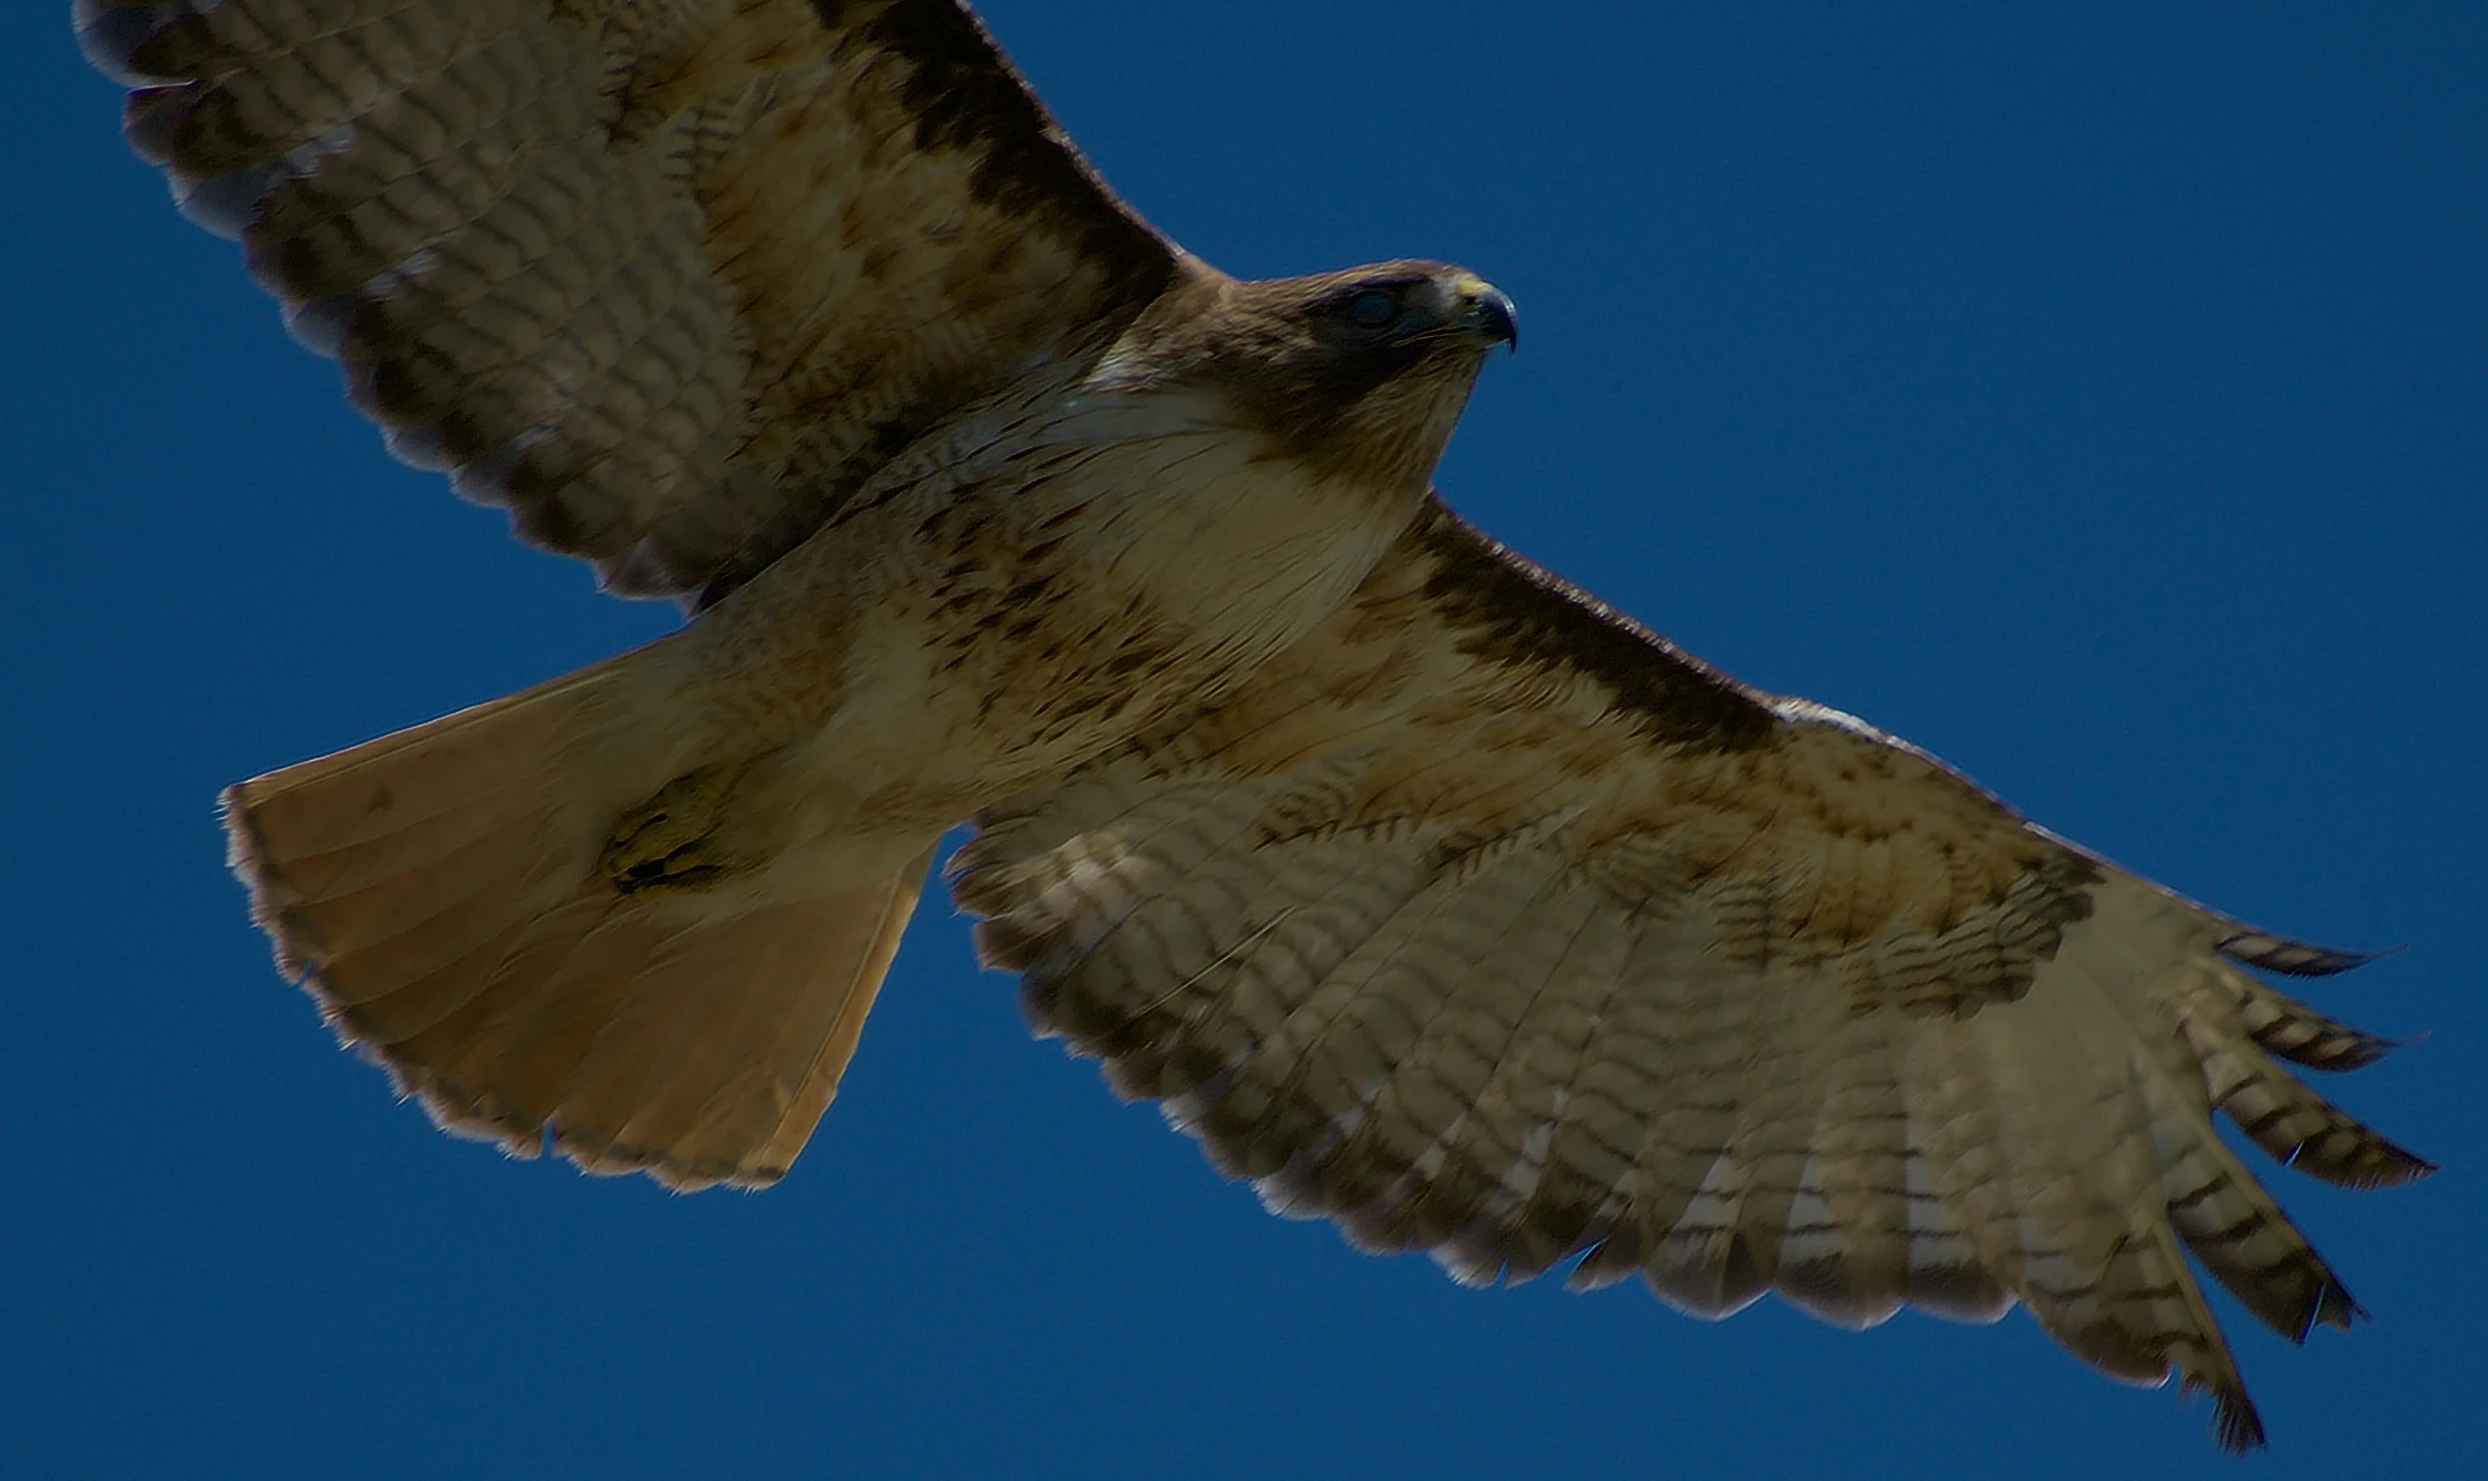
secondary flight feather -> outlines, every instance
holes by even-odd
[[[195,221],[227,235],[391,444],[625,595],[675,597],[695,615],[676,635],[520,694],[237,785],[225,797],[234,864],[279,955],[336,1027],[449,1129],[687,1188],[781,1177],[833,1095],[945,829],[976,824],[947,871],[988,963],[1021,973],[1030,1018],[1166,1113],[1280,1213],[1331,1217],[1363,1248],[1428,1250],[1462,1281],[1640,1278],[1672,1305],[1722,1315],[1772,1290],[1829,1320],[1863,1327],[1907,1304],[1979,1321],[2021,1303],[2070,1349],[2117,1376],[2209,1390],[2231,1447],[2263,1433],[2188,1257],[2290,1337],[2359,1309],[2214,1126],[2217,1113],[2296,1170],[2361,1188],[2410,1180],[2429,1165],[2336,1110],[2292,1070],[2362,1066],[2387,1045],[2298,1003],[2246,969],[2321,976],[2357,962],[2211,913],[2041,831],[1933,759],[1842,714],[1742,686],[1467,527],[1433,492],[1431,473],[1488,351],[1516,337],[1511,304],[1469,271],[1415,259],[1292,280],[1236,281],[1166,241],[1108,191],[962,5],[924,0],[77,0],[88,55],[131,87],[125,129]]]

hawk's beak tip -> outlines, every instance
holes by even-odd
[[[1499,290],[1487,286],[1480,296],[1474,312],[1477,329],[1489,346],[1499,341],[1516,354],[1519,338],[1516,306],[1508,296]]]

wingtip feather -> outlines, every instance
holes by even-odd
[[[152,37],[187,9],[184,5],[168,3],[117,4],[104,0],[72,0],[72,26],[82,52],[89,64],[123,87],[140,88],[175,79],[144,69],[138,53]]]
[[[2232,960],[2290,977],[2320,977],[2341,974],[2398,951],[2399,947],[2373,952],[2358,952],[2323,947],[2259,931],[2239,931],[2220,942],[2217,949]]]
[[[2203,1390],[2211,1396],[2215,1410],[2214,1424],[2217,1444],[2224,1453],[2241,1456],[2268,1447],[2268,1435],[2258,1409],[2242,1385],[2221,1385],[2189,1374],[2183,1381],[2181,1391]]]

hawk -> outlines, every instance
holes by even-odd
[[[1237,281],[1168,242],[1105,188],[964,6],[945,0],[76,0],[87,54],[130,87],[124,128],[194,221],[228,236],[390,444],[625,596],[675,598],[691,616],[674,635],[530,690],[234,786],[223,798],[233,861],[284,970],[445,1129],[687,1189],[784,1175],[832,1097],[946,829],[975,826],[945,871],[986,963],[1020,973],[1029,1018],[1165,1114],[1281,1214],[1332,1217],[1360,1248],[1428,1251],[1459,1280],[1643,1281],[1675,1307],[1720,1316],[1771,1290],[1826,1320],[1863,1328],[1907,1305],[1977,1321],[2022,1304],[2066,1347],[2115,1376],[2209,1391],[2231,1448],[2263,1432],[2188,1257],[2288,1337],[2360,1310],[2215,1127],[2216,1114],[2298,1171],[2359,1188],[2411,1180],[2430,1165],[2341,1113],[2290,1070],[2363,1066],[2388,1048],[2250,974],[2327,975],[2361,959],[2273,936],[2192,903],[2041,830],[1929,756],[1838,711],[1745,687],[1468,527],[1432,490],[1431,472],[1489,351],[1517,337],[1509,300],[1467,270],[1414,259],[1280,281]]]

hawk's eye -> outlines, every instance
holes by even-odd
[[[1368,288],[1359,291],[1347,298],[1342,307],[1343,316],[1352,324],[1360,328],[1377,329],[1387,326],[1397,318],[1399,309],[1396,296],[1386,289]]]

